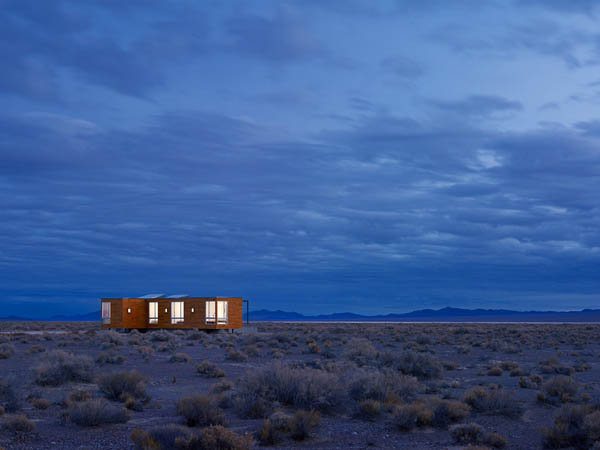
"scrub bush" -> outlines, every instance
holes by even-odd
[[[80,426],[90,427],[108,424],[125,423],[130,419],[126,409],[112,404],[105,400],[100,398],[94,399],[73,403],[69,409],[69,417],[72,422]]]
[[[92,380],[93,361],[88,357],[83,355],[77,355],[59,350],[49,352],[43,356],[40,362],[35,368],[36,376],[35,380],[37,384],[44,386],[58,386],[70,382],[88,382]]]
[[[300,410],[293,415],[290,422],[290,429],[291,437],[297,440],[303,440],[311,436],[311,432],[320,424],[320,416],[319,412],[314,410],[308,411]]]
[[[482,412],[494,415],[501,415],[515,418],[521,416],[523,412],[522,406],[513,398],[508,393],[498,389],[487,389],[480,386],[476,386],[468,390],[464,396],[464,402],[471,406],[476,412]]]
[[[216,406],[211,398],[207,396],[197,395],[180,399],[177,404],[177,410],[185,419],[186,425],[191,426],[198,426],[221,425],[225,425],[225,415],[222,409]]]
[[[225,372],[221,369],[219,369],[215,363],[208,361],[203,361],[196,365],[196,371],[203,376],[209,378],[219,378],[225,376]]]
[[[129,397],[146,403],[149,399],[149,395],[145,391],[145,378],[136,371],[124,371],[122,372],[116,372],[102,375],[98,378],[97,383],[100,390],[107,399],[125,402]]]
[[[27,418],[25,415],[6,415],[2,417],[1,424],[3,429],[18,432],[20,433],[31,432],[35,429],[35,423]]]

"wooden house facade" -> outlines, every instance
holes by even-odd
[[[140,298],[101,298],[101,309],[102,315],[101,328],[132,329],[238,329],[243,327],[243,299],[235,297],[199,297],[177,296],[168,297],[158,296],[147,296]]]

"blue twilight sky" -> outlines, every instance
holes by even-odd
[[[443,306],[558,310],[600,307],[600,9],[596,0],[396,0],[226,1],[0,0],[0,288],[1,316],[11,314],[38,316],[99,310],[100,296],[135,296],[154,292],[245,296],[254,308],[282,309],[310,313],[345,311],[374,314]]]

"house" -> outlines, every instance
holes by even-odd
[[[237,329],[242,328],[243,320],[243,299],[235,297],[193,297],[182,295],[165,296],[161,294],[152,294],[137,298],[101,298],[101,328],[131,329]]]

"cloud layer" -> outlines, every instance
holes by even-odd
[[[593,101],[596,34],[586,29],[596,13],[592,3],[575,3],[567,16],[562,5],[536,1],[523,6],[501,1],[478,9],[459,2],[425,10],[405,2],[391,3],[381,11],[358,1],[352,9],[308,3],[289,7],[263,1],[254,8],[216,5],[204,12],[185,2],[178,5],[99,2],[83,6],[69,2],[39,4],[4,1],[1,56],[10,63],[0,76],[0,95],[9,107],[0,114],[0,243],[0,294],[10,314],[82,312],[97,309],[97,299],[104,295],[125,296],[156,292],[246,296],[258,307],[327,312],[346,310],[375,313],[445,306],[569,309],[598,306],[600,286],[595,269],[600,262],[600,202],[597,193],[600,170],[600,132]],[[522,27],[535,15],[561,33],[530,33]],[[492,32],[507,39],[492,39],[483,29],[486,22],[495,23]],[[452,41],[441,39],[460,26]]]

